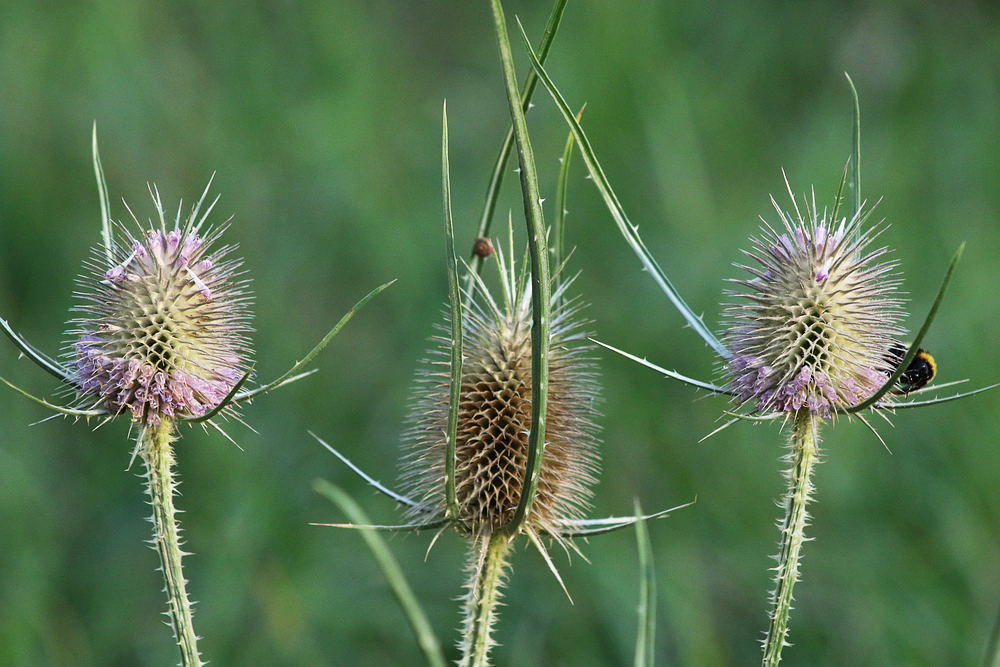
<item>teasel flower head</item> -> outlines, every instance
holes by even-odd
[[[79,280],[77,316],[72,320],[62,359],[55,359],[31,344],[0,316],[0,332],[10,339],[23,356],[59,380],[75,397],[75,404],[59,405],[33,395],[0,376],[0,382],[54,413],[78,419],[101,418],[102,424],[126,412],[137,425],[131,464],[139,457],[145,466],[146,488],[153,511],[154,536],[150,544],[158,553],[167,596],[169,621],[184,667],[200,667],[201,660],[182,563],[185,554],[174,499],[177,487],[174,448],[178,422],[187,421],[211,425],[229,438],[213,419],[220,415],[235,415],[235,405],[312,374],[304,369],[361,308],[392,283],[381,285],[359,301],[314,348],[277,379],[250,389],[242,389],[251,376],[249,296],[240,261],[232,256],[235,246],[217,246],[226,225],[209,227],[205,223],[217,200],[205,204],[211,182],[185,219],[180,211],[169,223],[157,189],[150,187],[158,219],[142,225],[133,213],[132,224],[111,223],[108,191],[98,150],[96,123],[93,136],[93,161],[100,198],[102,243],[88,264],[87,274]]]
[[[215,201],[202,213],[205,194],[182,222],[180,211],[169,225],[157,190],[150,187],[159,220],[142,226],[133,215],[138,232],[117,224],[118,237],[96,251],[88,267],[90,272],[79,280],[77,317],[72,320],[66,359],[82,401],[107,410],[111,415],[128,412],[133,420],[154,428],[164,419],[198,419],[224,401],[245,374],[249,365],[249,298],[238,260],[231,256],[234,246],[215,247],[226,226],[210,228],[203,224]]]
[[[499,249],[496,254],[501,275],[502,301],[495,300],[477,275],[463,319],[464,356],[455,445],[455,493],[460,516],[449,518],[463,530],[474,536],[486,536],[510,527],[528,476],[527,464],[532,408],[531,330],[532,326],[531,291],[524,274],[518,275]],[[599,389],[591,349],[579,320],[580,301],[565,297],[571,280],[556,283],[552,291],[547,418],[544,449],[536,494],[520,530],[533,538],[546,535],[560,539],[570,521],[579,520],[589,504],[598,467],[595,420]],[[446,515],[446,440],[449,411],[451,337],[438,336],[427,366],[419,373],[407,441],[409,451],[403,462],[402,478],[417,503],[412,511],[424,517]]]
[[[903,315],[894,262],[886,260],[887,248],[871,246],[883,227],[864,227],[867,214],[860,210],[848,220],[817,210],[815,196],[803,215],[792,196],[794,213],[784,211],[771,199],[782,224],[778,228],[765,222],[760,237],[752,240],[753,248],[745,253],[755,264],[743,267],[752,277],[732,280],[746,289],[728,293],[745,301],[728,308],[729,323],[722,338],[731,353],[726,366],[731,390],[740,404],[750,403],[757,413],[791,413],[804,409],[824,419],[853,407],[880,389],[894,369],[890,349],[902,332],[898,323]]]

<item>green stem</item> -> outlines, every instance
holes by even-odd
[[[463,368],[463,308],[458,276],[458,261],[455,249],[455,243],[451,192],[447,113],[444,105],[442,115],[442,171],[444,222],[449,293],[451,309],[451,345],[449,409],[446,436],[445,475],[445,492],[447,507],[447,516],[461,527],[462,523],[456,489],[456,457],[458,418],[461,399]]]
[[[202,662],[197,647],[197,640],[192,619],[192,606],[188,597],[181,561],[183,555],[173,498],[177,482],[173,475],[174,457],[171,445],[175,438],[173,420],[163,419],[158,427],[145,427],[140,434],[140,453],[147,469],[148,492],[153,509],[154,541],[160,560],[166,588],[171,625],[181,653],[181,667],[202,666]]]
[[[501,531],[491,535],[478,538],[477,543],[478,548],[473,551],[473,578],[469,585],[469,593],[466,603],[466,620],[464,637],[462,645],[463,655],[459,664],[463,667],[487,667],[489,663],[489,654],[493,644],[491,633],[497,614],[497,604],[500,598],[500,590],[503,583],[507,557],[512,539]]]
[[[791,465],[785,474],[789,482],[788,493],[784,502],[786,512],[782,527],[775,588],[772,597],[773,606],[769,629],[764,643],[765,651],[762,665],[772,667],[778,665],[787,635],[789,614],[791,607],[793,587],[799,576],[799,561],[801,547],[804,541],[804,528],[808,520],[807,506],[813,489],[811,478],[817,454],[819,418],[811,414],[808,409],[802,409],[795,415],[789,444],[790,451],[786,459]]]
[[[546,232],[539,191],[536,166],[517,87],[512,54],[504,14],[500,0],[490,0],[505,85],[519,159],[521,185],[531,262],[532,327],[532,368],[531,420],[526,465],[526,475],[513,519],[502,529],[509,534],[516,534],[528,516],[537,491],[540,470],[544,454],[548,399],[551,304],[551,285]]]

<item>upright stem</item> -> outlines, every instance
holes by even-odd
[[[192,619],[192,606],[188,598],[181,560],[183,555],[173,499],[176,483],[173,475],[174,457],[171,444],[175,438],[173,420],[163,419],[158,427],[145,427],[140,435],[140,453],[147,469],[148,492],[153,509],[154,543],[160,559],[168,600],[169,615],[175,638],[181,651],[181,667],[197,667],[203,665],[197,647],[197,640]]]
[[[551,309],[551,277],[544,219],[539,191],[536,166],[517,87],[512,54],[504,14],[500,0],[490,0],[506,90],[519,160],[522,196],[527,227],[531,266],[532,336],[532,373],[531,424],[529,434],[527,458],[525,465],[526,475],[514,515],[502,531],[511,535],[516,534],[528,516],[537,491],[544,451],[548,400]]]
[[[790,465],[786,473],[789,484],[784,504],[786,512],[782,526],[775,589],[772,595],[772,609],[769,629],[764,644],[765,652],[762,664],[767,667],[778,666],[787,635],[789,614],[791,607],[793,587],[799,576],[799,561],[801,547],[804,541],[804,528],[808,520],[806,506],[813,490],[811,476],[817,453],[819,418],[811,414],[808,409],[801,409],[795,415],[789,443],[790,450],[786,458]]]
[[[469,592],[466,603],[466,619],[464,637],[462,645],[463,655],[460,663],[461,667],[487,667],[489,663],[489,654],[493,644],[491,637],[492,627],[496,619],[497,609],[507,558],[511,543],[511,537],[499,531],[488,537],[477,538],[478,549],[474,549],[473,578],[469,585]]]

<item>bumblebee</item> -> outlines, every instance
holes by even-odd
[[[905,395],[921,388],[928,384],[934,377],[937,369],[935,360],[926,350],[919,348],[907,367],[897,380],[896,388],[892,389],[892,393]],[[894,368],[900,365],[908,351],[907,346],[894,342],[885,358],[891,362]]]

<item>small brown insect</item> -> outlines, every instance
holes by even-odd
[[[494,250],[492,243],[488,238],[480,237],[475,240],[472,251],[474,256],[484,259],[493,254]]]

